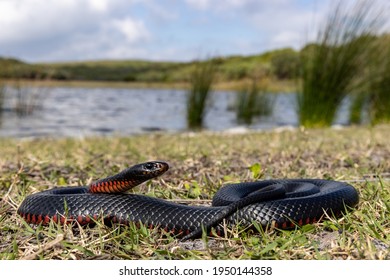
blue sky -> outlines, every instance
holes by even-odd
[[[273,0],[180,0],[32,0],[0,0],[0,56],[16,57],[29,62],[43,62],[110,59],[140,59],[174,61],[187,61],[213,55],[242,55],[255,54],[278,48],[291,47],[298,49],[313,37],[313,32],[324,17],[333,0]],[[379,0],[388,15],[390,10],[389,0]]]

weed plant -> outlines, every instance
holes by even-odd
[[[374,11],[374,7],[370,1],[359,1],[350,8],[345,2],[339,1],[333,10],[331,10],[323,28],[318,31],[318,43],[312,45],[302,52],[302,80],[301,91],[297,94],[298,113],[300,124],[306,127],[325,127],[331,125],[339,108],[341,103],[351,89],[349,88],[352,82],[361,72],[365,65],[364,57],[365,51],[370,49],[374,36],[378,29],[378,24],[379,14]]]
[[[203,119],[205,114],[208,101],[214,77],[216,72],[216,68],[213,61],[203,62],[204,63],[199,62],[195,67],[191,77],[190,84],[190,88],[187,99],[187,124],[190,129],[200,129],[203,125]]]

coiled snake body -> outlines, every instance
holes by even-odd
[[[358,193],[350,184],[335,181],[311,179],[301,179],[267,180],[226,185],[219,190],[214,197],[212,207],[190,206],[175,203],[156,198],[141,195],[120,193],[126,190],[167,171],[169,167],[166,162],[154,161],[136,165],[116,175],[102,179],[84,187],[68,187],[56,188],[30,195],[24,200],[17,211],[28,223],[47,224],[51,220],[62,223],[72,221],[76,221],[83,225],[102,219],[106,222],[110,222],[128,224],[129,222],[140,223],[149,227],[158,227],[170,232],[189,238],[197,237],[204,230],[209,231],[213,226],[219,234],[222,229],[219,225],[224,218],[228,225],[239,223],[245,225],[257,223],[263,226],[272,225],[279,228],[289,228],[299,225],[316,222],[326,215],[336,216],[355,206],[358,202]]]

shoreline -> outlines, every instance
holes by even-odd
[[[36,87],[67,87],[90,88],[132,88],[141,89],[145,88],[158,89],[177,89],[186,90],[190,88],[190,83],[182,82],[169,83],[153,82],[128,82],[106,81],[92,81],[70,80],[32,80],[22,79],[18,80],[10,79],[0,80],[0,84],[18,85]],[[281,92],[285,93],[296,92],[297,87],[294,81],[287,80],[285,81],[270,81],[267,87],[268,92],[276,93]],[[248,80],[238,80],[240,81],[224,82],[215,82],[212,89],[219,90],[238,91],[248,84]]]

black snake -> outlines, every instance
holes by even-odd
[[[81,187],[67,187],[55,188],[27,196],[18,209],[18,213],[29,223],[46,224],[51,220],[62,223],[76,221],[81,224],[88,224],[98,220],[110,223],[120,223],[127,224],[131,222],[144,225],[151,228],[158,227],[166,231],[188,238],[197,237],[203,232],[214,228],[214,233],[222,234],[221,223],[224,219],[226,225],[238,224],[249,225],[255,223],[265,227],[272,226],[284,229],[315,222],[321,219],[324,215],[337,216],[356,205],[359,201],[357,190],[347,183],[327,180],[311,179],[291,179],[269,180],[231,184],[224,186],[215,194],[211,207],[191,206],[170,202],[165,200],[141,195],[122,193],[126,190],[150,179],[160,175],[167,171],[169,167],[167,163],[159,161],[154,161],[136,165],[121,172],[116,175],[99,180],[87,186]]]

